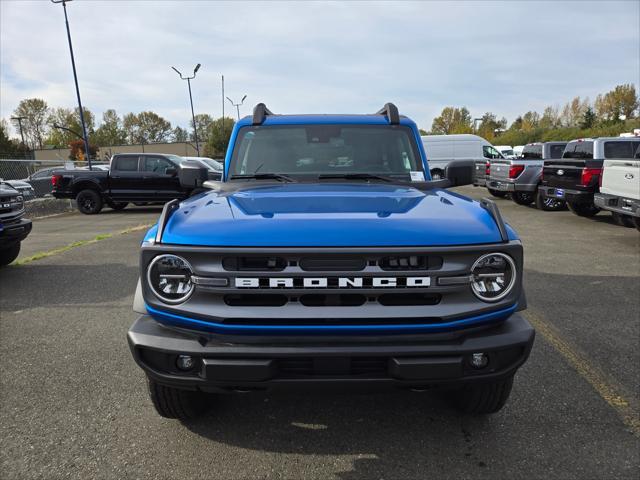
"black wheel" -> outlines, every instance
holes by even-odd
[[[182,390],[158,384],[152,380],[148,380],[149,395],[154,407],[158,414],[166,418],[182,420],[188,420],[196,418],[204,413],[208,410],[207,396],[201,392]]]
[[[535,202],[535,192],[515,192],[511,195],[514,202],[520,205],[529,205]]]
[[[454,406],[461,412],[475,414],[489,414],[498,412],[505,404],[509,397],[513,383],[513,376],[502,380],[485,383],[473,384],[468,384],[457,390],[449,392],[450,398]]]
[[[96,214],[100,212],[103,206],[103,202],[101,196],[97,191],[90,189],[86,189],[79,192],[76,197],[77,207],[80,212],[84,214]]]
[[[509,192],[497,191],[499,190],[490,189],[488,188],[489,193],[493,196],[499,198],[504,198],[507,194]]]
[[[543,196],[541,192],[538,191],[535,202],[536,202],[536,206],[539,210],[548,211],[555,211],[564,210],[566,207],[566,202],[562,200],[556,199],[551,197],[547,197]]]
[[[0,266],[4,266],[8,265],[12,262],[18,257],[20,250],[21,245],[20,242],[17,243],[7,247],[0,250]]]
[[[629,228],[633,228],[635,227],[635,223],[634,222],[633,217],[615,212],[612,212],[612,216],[615,224],[621,226]]]
[[[434,180],[439,180],[444,178],[444,173],[442,170],[438,169],[434,169],[430,171],[430,173],[433,181]]]
[[[586,217],[592,217],[599,213],[601,209],[591,202],[592,203],[579,203],[567,202],[567,206],[571,212],[579,216]]]
[[[109,203],[109,207],[112,209],[117,211],[122,210],[128,205],[128,202],[111,202],[113,203]]]

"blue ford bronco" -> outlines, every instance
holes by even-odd
[[[205,168],[185,161],[178,174],[183,185],[196,191],[189,199],[167,202],[157,224],[148,231],[141,246],[140,276],[133,307],[140,315],[127,334],[134,359],[147,375],[150,399],[160,416],[185,420],[207,411],[215,394],[280,389],[338,388],[441,390],[460,411],[483,414],[499,411],[509,397],[515,372],[527,360],[535,337],[533,328],[518,312],[527,307],[522,285],[523,251],[521,242],[491,200],[475,201],[445,189],[473,183],[473,162],[460,161],[449,164],[443,179],[432,181],[417,125],[390,103],[374,115],[275,115],[259,103],[251,116],[240,120],[233,129],[221,181],[209,180]]]

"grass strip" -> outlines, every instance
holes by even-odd
[[[141,225],[133,227],[114,233],[100,234],[91,239],[78,241],[71,243],[67,245],[46,251],[36,253],[36,254],[18,260],[12,263],[11,266],[20,266],[45,258],[63,253],[75,248],[96,243],[113,237],[118,235],[122,235],[147,229],[151,227],[150,223],[149,225]]]

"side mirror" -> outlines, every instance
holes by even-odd
[[[180,184],[182,188],[189,190],[201,187],[204,182],[208,180],[208,170],[198,162],[192,161],[185,161],[180,166],[178,173]]]
[[[460,186],[473,184],[474,179],[475,163],[473,160],[461,160],[450,162],[445,168],[445,177],[449,182],[450,186]]]
[[[170,167],[165,169],[165,174],[168,175],[174,176],[177,174],[177,170],[176,168],[172,168]]]
[[[222,179],[222,172],[214,171],[209,171],[208,174],[208,180],[217,181],[221,181]]]

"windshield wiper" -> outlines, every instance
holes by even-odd
[[[398,180],[385,176],[366,173],[344,173],[342,174],[322,174],[318,176],[318,179],[345,179],[349,180],[356,179],[354,180],[360,179],[365,180],[372,179],[381,180],[387,182],[394,182]]]
[[[230,180],[238,179],[274,179],[279,180],[285,182],[296,182],[296,180],[289,176],[283,174],[273,173],[256,173],[252,174],[231,175]]]

